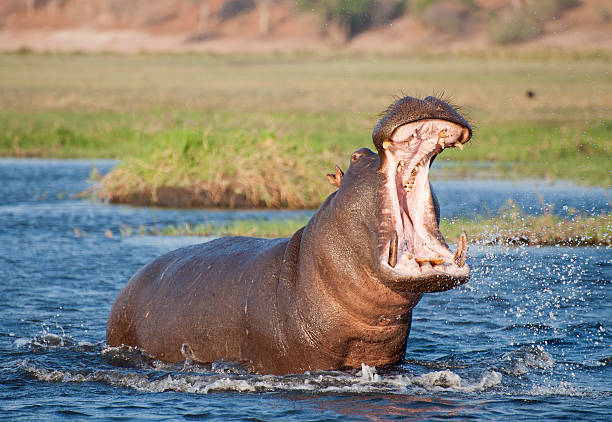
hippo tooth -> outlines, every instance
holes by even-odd
[[[465,265],[467,256],[468,248],[468,242],[466,233],[462,232],[458,243],[458,247],[453,260],[458,267],[462,267]]]
[[[440,139],[438,143],[440,146],[443,151],[445,148],[445,144],[443,139]]]
[[[418,172],[418,169],[415,167],[412,171],[408,179],[403,181],[403,186],[405,191],[408,192],[413,188]]]
[[[429,261],[432,265],[440,265],[444,263],[445,262],[444,258],[440,257],[435,257],[437,258],[430,258]]]
[[[392,144],[392,142],[393,141],[387,140],[383,142],[383,147],[384,149],[388,149]]]
[[[463,144],[461,142],[457,141],[453,146],[459,148],[462,152],[464,149]]]
[[[398,236],[396,231],[394,231],[390,244],[389,250],[389,254],[388,263],[391,267],[395,267],[397,263],[398,241]]]
[[[422,265],[429,262],[430,260],[429,258],[415,257],[415,261],[420,265]]]
[[[402,170],[404,165],[406,164],[404,160],[401,160],[398,165],[397,169],[397,173],[400,173]]]

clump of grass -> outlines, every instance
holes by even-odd
[[[327,183],[325,177],[336,157],[332,150],[317,150],[307,143],[280,136],[270,131],[262,130],[215,132],[201,132],[197,130],[184,130],[172,135],[179,137],[161,139],[158,146],[150,157],[127,159],[121,167],[103,178],[96,196],[112,203],[137,203],[149,205],[172,206],[216,207],[309,208],[317,207],[323,197],[331,192],[331,187]]]
[[[317,208],[331,190],[324,177],[336,164],[343,165],[357,145],[358,135],[352,135],[336,145],[329,145],[320,132],[299,134],[295,131],[286,131],[273,125],[248,131],[232,128],[202,131],[192,128],[186,128],[156,134],[150,146],[151,154],[126,159],[121,166],[102,179],[96,196],[112,203],[182,207],[202,207]],[[612,152],[607,140],[612,122],[605,121],[590,125],[562,124],[522,125],[512,124],[484,125],[478,128],[475,139],[468,144],[464,152],[451,151],[440,156],[447,159],[452,153],[453,171],[463,177],[472,177],[479,167],[474,167],[473,162],[490,163],[489,173],[516,174],[517,166],[526,174],[552,179],[569,177],[581,183],[609,186],[612,182],[612,174],[608,170]],[[432,176],[443,174],[437,171]]]
[[[120,232],[124,236],[130,236],[134,234],[145,235],[178,236],[240,236],[263,237],[267,238],[288,237],[292,235],[300,228],[304,226],[308,223],[309,217],[272,220],[262,220],[254,219],[238,220],[219,225],[211,223],[194,224],[186,223],[179,225],[170,225],[162,227],[147,228],[143,226],[137,228],[123,227]]]
[[[572,246],[612,246],[612,219],[610,214],[598,216],[575,216],[570,219],[550,215],[532,216],[527,216],[521,213],[511,213],[497,217],[475,221],[466,219],[443,221],[441,225],[442,231],[450,241],[456,241],[464,229],[468,233],[471,242],[490,245],[549,245]]]
[[[492,245],[551,245],[574,246],[612,246],[612,219],[610,214],[595,216],[574,216],[570,218],[563,218],[550,215],[528,216],[515,209],[496,217],[475,220],[467,219],[443,219],[439,228],[449,242],[456,243],[463,230],[467,232],[472,243]],[[134,234],[145,235],[178,236],[248,236],[272,238],[277,237],[289,237],[308,222],[309,217],[272,220],[259,220],[251,219],[234,221],[219,225],[211,223],[171,225],[151,228],[141,226],[137,228],[123,227],[120,232],[124,236],[130,236]]]

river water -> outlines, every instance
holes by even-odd
[[[403,364],[385,371],[365,366],[360,370],[281,376],[250,375],[231,363],[219,362],[205,367],[188,363],[164,365],[134,351],[109,349],[104,344],[106,317],[115,298],[129,277],[142,265],[168,250],[207,239],[120,235],[120,227],[225,221],[244,218],[279,218],[302,215],[307,212],[169,210],[106,205],[76,198],[75,194],[88,186],[86,181],[94,163],[87,161],[18,160],[0,159],[0,418],[14,420],[116,419],[170,420],[185,419],[276,420],[397,420],[415,419],[508,420],[556,419],[610,420],[612,414],[612,254],[609,248],[516,248],[471,246],[468,262],[474,270],[471,282],[455,290],[425,296],[417,306]],[[609,211],[609,190],[581,188],[564,183],[473,181],[434,182],[445,217],[494,213],[511,198],[528,212],[539,213],[544,203],[558,213],[578,211],[593,214]],[[103,173],[114,165],[109,160],[94,162]]]

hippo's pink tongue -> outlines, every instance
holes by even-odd
[[[427,269],[446,271],[453,267],[464,267],[467,254],[467,235],[462,234],[455,255],[450,251],[439,229],[429,181],[429,170],[433,157],[449,147],[463,148],[462,144],[469,139],[469,133],[465,127],[448,121],[436,119],[427,119],[406,124],[396,129],[390,140],[383,142],[386,165],[388,194],[392,196],[392,226],[395,230],[391,234],[391,238],[389,243],[387,264],[402,273],[417,274]]]

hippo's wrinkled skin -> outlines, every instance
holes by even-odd
[[[447,103],[432,97],[421,100],[406,96],[390,107],[372,134],[378,155],[365,148],[352,153],[350,166],[345,176],[339,170],[328,178],[339,188],[327,198],[308,224],[289,239],[264,239],[240,237],[227,237],[177,250],[158,258],[135,274],[118,297],[110,313],[107,329],[107,345],[137,346],[159,360],[171,362],[192,359],[199,362],[223,360],[240,362],[253,372],[279,374],[358,367],[363,363],[372,366],[394,364],[401,360],[410,328],[412,309],[424,293],[442,291],[458,286],[469,279],[469,269],[465,263],[468,240],[462,235],[456,254],[451,253],[438,229],[439,215],[436,201],[431,193],[428,175],[432,159],[446,147],[460,147],[472,137],[470,125]]]

